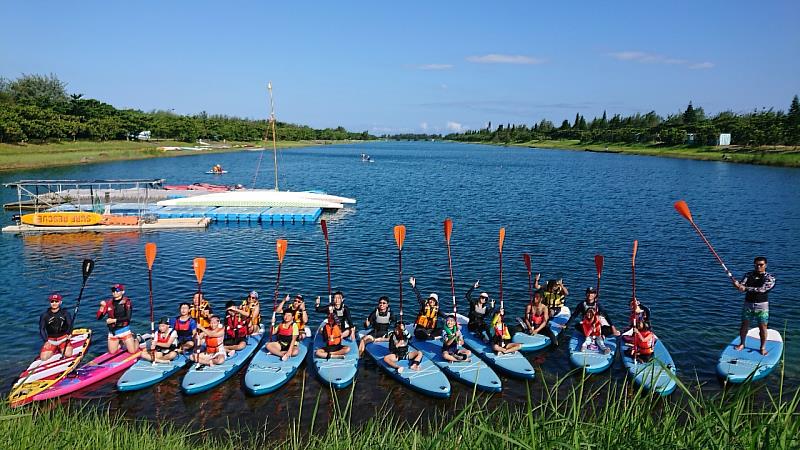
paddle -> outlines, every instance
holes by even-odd
[[[531,258],[529,254],[523,253],[523,258],[527,271],[529,283],[529,299],[530,304],[529,309],[532,310],[533,308],[533,296],[532,283],[531,276],[532,278],[531,262]],[[527,317],[524,319],[527,321]]]
[[[197,320],[199,324],[202,311],[199,309],[202,299],[202,282],[205,270],[206,270],[206,258],[198,257],[193,259],[193,267],[197,282],[198,288],[198,292],[200,299],[197,308]],[[196,335],[194,348],[196,353],[200,353],[199,344],[199,340],[198,335]]]
[[[597,272],[596,293],[599,302],[599,294],[601,275],[603,269],[604,259],[603,255],[597,254],[594,258],[596,268]]]
[[[446,218],[444,222],[444,231],[446,242],[448,257],[450,278],[451,284],[452,299],[453,303],[453,314],[456,315],[457,313],[456,298],[454,286],[454,280],[451,253],[450,239],[451,237],[453,224],[451,218]]]
[[[635,260],[638,248],[638,240],[634,240],[631,264],[632,268],[632,299],[631,304],[633,328],[633,332],[632,336],[633,340],[633,354],[634,364],[638,363],[637,362],[638,355],[635,336],[637,332],[637,325],[636,302],[636,294],[635,287],[636,289],[635,276]]]
[[[328,234],[327,223],[323,218],[320,222],[325,241],[326,251],[327,280],[328,286],[328,294],[329,304],[333,303],[332,302],[331,287],[331,272],[330,268],[329,239]]]
[[[505,236],[505,228],[501,227],[499,231],[499,270],[500,268],[499,277],[499,286],[500,306],[501,311],[504,309],[503,294],[503,248]]]
[[[287,248],[288,244],[287,240],[279,239],[276,242],[276,248],[278,259],[278,271],[277,275],[275,293],[274,292],[273,310],[271,322],[270,335],[272,338],[276,319],[277,301],[279,293],[280,280],[282,264]]]
[[[157,250],[156,244],[151,242],[145,243],[145,255],[148,268],[149,305],[150,307],[151,331],[151,339],[155,339],[157,342],[157,337],[155,333],[154,318],[153,292],[152,285],[152,267],[156,256]],[[152,349],[152,361],[155,365],[155,348]]]
[[[71,324],[69,332],[71,334],[74,323],[77,318],[77,316],[84,289],[88,279],[93,270],[94,266],[94,261],[91,259],[84,259],[82,263],[82,283],[78,298],[77,298],[73,316],[73,324]]]
[[[404,225],[396,225],[394,228],[394,236],[396,244],[398,248],[399,274],[399,301],[400,307],[399,312],[400,322],[403,323],[403,286],[402,263],[402,249],[405,238],[406,233],[406,229]]]
[[[693,220],[690,210],[686,202],[682,200],[674,202],[674,207],[679,214],[688,220],[698,234],[708,247],[722,267],[728,277],[736,284],[737,281],[713,247]]]

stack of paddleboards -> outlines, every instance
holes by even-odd
[[[288,382],[297,371],[307,355],[311,342],[310,331],[307,327],[305,331],[306,338],[297,342],[298,354],[290,357],[285,361],[268,351],[265,345],[257,352],[247,369],[244,380],[244,385],[247,392],[253,395],[260,395],[270,393],[278,389]]]
[[[344,355],[344,358],[319,358],[315,356],[316,350],[325,347],[325,341],[322,331],[326,322],[327,321],[323,321],[315,334],[313,342],[313,350],[310,355],[316,372],[321,380],[325,383],[337,389],[345,388],[352,383],[357,371],[359,357],[358,352],[357,344],[354,336],[347,339],[342,339],[342,344],[350,348],[349,352]]]
[[[748,380],[757,381],[767,376],[780,361],[783,351],[783,341],[779,332],[773,329],[768,329],[766,345],[767,355],[762,355],[760,349],[760,337],[758,328],[753,328],[748,331],[743,349],[737,351],[735,347],[740,343],[739,337],[734,338],[732,342],[723,350],[716,368],[719,376],[733,383],[741,383]]]
[[[547,336],[541,334],[531,335],[526,333],[518,332],[512,337],[512,342],[522,344],[521,351],[526,352],[538,351],[547,347],[551,344],[551,339]],[[571,312],[568,307],[563,306],[557,315],[550,319],[549,324],[550,328],[554,335],[558,338],[569,320]]]
[[[674,362],[666,347],[662,341],[656,337],[656,341],[653,354],[650,360],[646,362],[642,362],[634,359],[627,351],[623,353],[623,362],[630,376],[633,377],[635,383],[641,386],[645,389],[663,396],[671,394],[677,386],[676,379],[676,371]],[[628,330],[622,335],[623,341],[632,340],[632,330]],[[626,348],[630,345],[626,343]]]
[[[225,381],[233,375],[245,364],[258,348],[261,342],[264,331],[263,323],[259,332],[248,336],[245,348],[236,352],[233,356],[227,357],[223,363],[211,366],[202,365],[198,363],[193,364],[183,379],[181,385],[182,390],[187,394],[195,394],[207,391]]]

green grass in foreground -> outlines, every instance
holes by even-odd
[[[0,448],[57,448],[192,449],[203,448],[226,449],[259,448],[304,449],[395,449],[430,448],[467,449],[526,448],[530,449],[573,448],[738,448],[800,449],[799,389],[792,393],[766,391],[763,385],[737,387],[709,398],[691,392],[683,385],[674,397],[662,401],[625,383],[607,382],[586,391],[582,382],[567,389],[559,389],[559,384],[569,382],[568,375],[544,391],[541,399],[534,400],[529,388],[527,404],[523,407],[510,406],[499,396],[477,396],[459,403],[456,416],[440,414],[423,425],[416,417],[399,418],[387,408],[362,425],[351,424],[352,399],[345,405],[337,405],[334,417],[324,433],[313,423],[318,411],[299,411],[301,417],[311,418],[310,435],[299,419],[285,427],[288,436],[270,439],[263,431],[247,434],[229,431],[211,436],[205,431],[192,431],[188,428],[124,419],[90,407],[58,406],[51,408],[25,408],[11,411],[4,400],[0,412]]]

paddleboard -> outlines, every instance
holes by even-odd
[[[579,368],[583,368],[587,373],[594,374],[602,372],[611,367],[616,356],[618,345],[618,337],[612,335],[604,338],[604,343],[609,350],[610,348],[610,353],[606,354],[597,348],[588,348],[584,351],[581,351],[581,347],[585,340],[584,334],[575,329],[570,339],[569,344],[570,362],[575,366]]]
[[[630,376],[632,376],[636,384],[641,386],[645,389],[663,396],[671,394],[677,386],[676,379],[676,371],[673,359],[661,339],[656,338],[653,357],[646,363],[638,362],[634,362],[633,358],[627,354],[627,349],[630,348],[629,343],[623,346],[624,350],[622,358],[625,366]],[[632,330],[628,330],[621,336],[632,336]]]
[[[195,394],[207,391],[220,384],[232,376],[245,364],[258,348],[261,342],[264,331],[263,323],[258,333],[248,336],[246,346],[242,350],[236,351],[234,355],[225,359],[225,361],[221,364],[210,366],[201,365],[196,363],[192,365],[182,380],[181,388],[185,394]]]
[[[32,213],[20,216],[21,223],[36,226],[69,227],[88,226],[95,225],[101,222],[103,219],[102,215],[90,212],[85,212],[73,211],[71,212],[54,212]]]
[[[140,353],[138,350],[132,354],[124,350],[120,350],[113,354],[106,352],[76,370],[47,390],[35,396],[33,400],[38,401],[61,396],[74,392],[92,385],[122,372],[131,366],[138,360]]]
[[[297,371],[307,355],[311,342],[311,337],[307,337],[297,343],[298,349],[298,354],[289,358],[285,361],[269,352],[265,345],[257,352],[247,369],[244,380],[244,385],[247,392],[253,395],[260,395],[270,393],[278,389],[288,382]],[[306,335],[310,336],[310,330],[306,329]]]
[[[334,358],[327,360],[324,358],[319,358],[315,356],[316,350],[325,346],[325,341],[322,335],[321,330],[326,322],[324,320],[314,335],[312,350],[310,354],[314,367],[318,375],[323,381],[337,389],[341,389],[350,385],[356,375],[358,363],[358,348],[354,337],[344,339],[342,343],[350,347],[350,351],[345,355],[344,359]]]
[[[738,351],[734,348],[741,342],[739,337],[734,338],[731,343],[724,348],[720,356],[717,366],[717,372],[719,376],[733,383],[743,383],[752,375],[751,381],[756,381],[764,378],[779,364],[783,351],[783,341],[779,331],[768,328],[766,345],[767,355],[760,355],[760,337],[758,328],[751,328],[746,336],[744,349]]]
[[[84,356],[91,340],[91,330],[83,328],[72,330],[70,342],[73,352],[69,358],[64,358],[60,352],[55,354],[45,361],[37,359],[31,363],[27,369],[23,371],[8,396],[9,403],[13,407],[21,406],[32,401],[34,396],[48,389],[66,376],[77,367]]]
[[[207,171],[204,173],[208,174],[212,174],[216,175],[223,174],[227,174],[228,172],[227,170],[222,170],[224,171]]]
[[[486,362],[492,368],[509,376],[522,379],[533,379],[536,375],[533,367],[527,359],[518,351],[512,353],[496,354],[491,343],[486,343],[475,334],[467,329],[468,317],[458,314],[457,320],[464,338],[465,345]]]
[[[146,388],[154,385],[162,381],[176,373],[191,362],[186,355],[179,353],[176,358],[168,362],[159,362],[155,363],[141,359],[128,369],[120,378],[117,382],[117,388],[121,391],[132,391]]]
[[[429,396],[439,398],[446,398],[450,396],[451,390],[450,384],[447,378],[437,366],[428,358],[424,354],[418,366],[419,370],[414,370],[409,367],[410,360],[397,361],[397,365],[404,370],[399,372],[384,361],[384,357],[390,353],[388,341],[367,343],[365,350],[373,359],[382,368],[393,378],[403,385]],[[370,330],[358,332],[358,336],[361,340]],[[409,348],[409,352],[413,351],[413,348]]]
[[[482,360],[474,354],[469,362],[464,361],[460,362],[449,362],[442,357],[442,343],[440,338],[429,340],[419,340],[413,337],[410,345],[414,348],[422,352],[425,357],[430,360],[448,376],[468,385],[476,387],[479,390],[489,392],[500,392],[502,388],[502,382],[495,372]],[[408,325],[407,328],[412,335],[414,335],[414,325]]]
[[[518,331],[512,338],[512,342],[522,344],[521,351],[526,352],[538,351],[551,345],[551,339],[547,336],[540,334],[532,335]],[[550,328],[554,335],[558,338],[569,320],[571,312],[568,307],[562,306],[560,312],[549,321]]]

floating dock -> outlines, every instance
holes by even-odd
[[[27,225],[23,224],[19,225],[12,225],[2,228],[2,232],[23,234],[32,233],[51,233],[109,231],[129,231],[152,230],[187,229],[207,228],[212,220],[208,218],[197,218],[193,219],[159,219],[152,223],[141,223],[137,225],[100,225],[69,227],[46,227]]]

